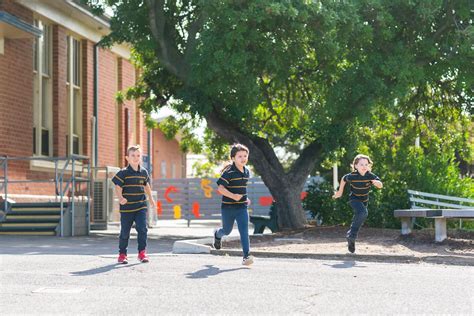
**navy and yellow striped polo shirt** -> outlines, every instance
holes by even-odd
[[[226,189],[232,193],[237,194],[241,194],[244,196],[238,201],[234,200],[225,196],[222,196],[222,208],[235,207],[241,207],[247,205],[247,183],[250,176],[250,173],[248,169],[244,167],[244,171],[242,172],[236,167],[234,163],[225,169],[217,181],[217,185],[223,185]]]
[[[147,171],[144,167],[139,166],[138,170],[134,170],[129,164],[127,167],[121,170],[112,178],[112,182],[122,188],[122,194],[125,199],[127,199],[127,203],[124,205],[120,205],[120,212],[133,212],[142,210],[147,208],[147,200],[145,192],[145,187],[148,182],[149,184],[149,176]]]
[[[368,171],[363,176],[357,171],[355,171],[350,173],[343,176],[344,181],[350,184],[350,194],[349,196],[350,200],[359,200],[364,203],[367,203],[369,199],[369,194],[372,184],[372,180],[381,180],[378,176]]]

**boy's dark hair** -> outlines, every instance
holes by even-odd
[[[238,143],[233,145],[231,149],[230,156],[231,159],[235,157],[238,152],[243,151],[247,152],[248,155],[249,153],[249,149],[244,145]],[[226,171],[232,164],[232,162],[228,162],[223,168],[221,171],[222,172]]]
[[[139,151],[141,151],[141,149],[140,145],[136,144],[138,145],[132,145],[127,148],[126,155],[129,156],[130,152]]]

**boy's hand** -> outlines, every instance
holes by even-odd
[[[247,198],[247,205],[250,206],[251,204],[251,200]]]
[[[332,197],[334,199],[340,198],[342,196],[342,192],[338,191],[337,192],[336,191]]]
[[[381,189],[383,185],[381,181],[377,180],[371,180],[372,183],[375,187],[380,189],[380,187]]]
[[[236,201],[240,201],[242,199],[243,195],[239,194],[234,194],[234,200]]]
[[[154,200],[151,200],[149,201],[150,205],[151,210],[152,209],[156,209],[156,204]]]
[[[128,202],[126,198],[122,197],[120,198],[119,199],[119,203],[120,205],[124,205]]]

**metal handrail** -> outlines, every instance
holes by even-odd
[[[87,183],[87,201],[86,220],[89,221],[90,216],[91,178],[91,168],[90,164],[87,164],[87,178],[79,177],[76,180],[76,160],[88,160],[90,157],[79,155],[73,155],[65,157],[10,157],[6,156],[0,157],[0,167],[3,167],[4,177],[3,181],[0,181],[3,185],[0,189],[4,188],[4,205],[5,217],[8,212],[8,184],[11,183],[55,183],[55,188],[56,200],[59,195],[60,205],[60,236],[62,237],[64,233],[63,229],[64,195],[71,185],[71,224],[72,226],[71,235],[74,236],[74,229],[75,203],[74,199],[75,193],[75,187],[76,183]],[[33,161],[31,160],[53,161],[55,165],[54,169],[55,179],[35,180],[8,180],[8,161]],[[71,177],[66,181],[64,187],[64,178],[67,168],[71,162]],[[65,161],[63,168],[62,168],[58,174],[58,161]],[[2,217],[0,221],[4,221]],[[84,173],[84,167],[82,171]]]

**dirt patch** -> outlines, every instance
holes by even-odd
[[[438,256],[446,256],[448,261],[450,256],[455,260],[460,258],[474,261],[474,231],[449,231],[447,239],[440,243],[434,242],[434,230],[425,230],[415,231],[409,236],[400,236],[400,230],[370,228],[362,227],[356,245],[356,253],[362,255],[389,255],[423,257]],[[270,235],[251,235],[251,251],[266,252],[297,253],[332,254],[348,254],[345,236],[348,228],[338,226],[324,227],[309,226],[302,230],[296,231],[285,231]],[[223,249],[240,249],[240,241],[234,241],[223,243]]]

